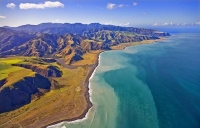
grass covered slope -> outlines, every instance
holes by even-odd
[[[0,80],[5,79],[7,76],[8,78],[8,75],[9,73],[17,71],[23,69],[19,67],[14,67],[8,64],[2,63],[0,63]]]
[[[34,70],[21,67],[16,67],[17,64],[21,65],[26,59],[21,57],[17,58],[16,56],[15,58],[11,57],[12,58],[0,58],[1,62],[0,63],[2,67],[2,69],[0,73],[3,74],[1,78],[0,93],[0,113],[8,112],[12,110],[14,110],[22,106],[31,102],[31,100],[34,96],[41,95],[44,91],[48,91],[52,85],[49,79],[39,72],[35,72]]]
[[[17,106],[18,108],[8,112],[1,112],[0,117],[0,127],[4,128],[15,127],[41,127],[63,120],[70,120],[79,117],[83,116],[89,105],[87,101],[85,96],[87,89],[85,86],[85,80],[90,70],[90,66],[81,66],[77,68],[72,69],[68,69],[63,67],[59,65],[55,62],[48,63],[40,58],[31,57],[33,58],[20,57],[21,61],[14,61],[19,57],[17,57],[0,58],[1,65],[5,65],[2,67],[1,74],[5,70],[11,69],[9,73],[7,70],[7,77],[5,74],[4,78],[8,81],[1,86],[0,99],[3,103],[8,102],[4,100],[12,101],[9,99],[5,99],[6,94],[13,95],[12,89],[26,89],[27,92],[32,93],[31,97],[26,95],[27,94],[18,95],[13,101],[24,100],[25,104]],[[17,66],[11,66],[11,64],[21,64],[36,65],[39,67],[38,65],[45,67],[55,67],[63,72],[61,77],[45,77],[37,72],[35,72],[31,69],[26,68]],[[2,92],[6,87],[8,91]],[[11,73],[15,76],[10,76]],[[30,85],[32,89],[28,88]],[[27,101],[30,100],[27,105]],[[30,82],[34,81],[34,83]],[[22,87],[22,85],[26,85]],[[32,92],[36,91],[36,93]],[[6,105],[10,104],[3,104]]]
[[[9,76],[7,75],[12,72],[19,71],[17,70],[22,70],[23,68],[11,66],[11,64],[13,64],[18,63],[23,61],[23,59],[19,57],[20,58],[1,58],[0,61],[0,80],[1,80],[5,78]]]

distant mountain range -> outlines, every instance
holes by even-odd
[[[134,42],[139,41],[153,39],[157,39],[162,36],[170,36],[170,34],[166,32],[160,32],[155,30],[149,29],[138,28],[130,27],[125,27],[109,25],[104,25],[97,23],[85,24],[77,23],[73,24],[65,23],[64,24],[58,23],[44,23],[37,25],[24,25],[17,27],[10,27],[6,26],[0,28],[0,56],[13,55],[33,56],[46,57],[65,57],[70,55],[70,59],[67,64],[71,64],[73,61],[82,60],[82,55],[91,50],[109,50],[111,46],[113,46],[122,43]]]

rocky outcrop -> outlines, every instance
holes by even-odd
[[[7,112],[18,108],[26,104],[30,103],[32,98],[35,97],[39,97],[45,93],[45,92],[49,91],[52,85],[49,79],[39,74],[35,74],[35,76],[30,77],[26,77],[10,86],[3,88],[1,88],[0,93],[0,113]]]
[[[38,66],[33,65],[29,64],[12,64],[12,66],[16,66],[23,67],[27,69],[31,69],[32,71],[36,72],[41,75],[45,77],[61,77],[62,75],[62,71],[60,71],[57,67],[53,66],[49,66],[45,68],[41,68]]]

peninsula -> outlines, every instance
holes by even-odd
[[[88,111],[92,106],[90,99],[89,89],[88,85],[90,76],[98,64],[98,57],[101,52],[109,50],[113,50],[124,49],[125,47],[150,43],[161,40],[166,36],[170,36],[170,34],[165,32],[160,32],[155,30],[131,27],[125,27],[109,25],[103,25],[98,23],[84,24],[78,23],[72,24],[66,23],[62,24],[58,23],[44,23],[37,25],[25,25],[17,27],[10,27],[6,26],[0,28],[0,100],[0,128],[23,127],[43,127],[63,121],[70,121],[83,118]]]

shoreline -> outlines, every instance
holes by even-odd
[[[89,114],[89,112],[93,105],[92,103],[91,94],[92,93],[90,85],[90,79],[92,78],[93,74],[98,66],[99,64],[100,54],[103,52],[104,52],[106,51],[101,51],[101,52],[97,53],[97,59],[95,63],[89,66],[90,69],[88,71],[87,76],[84,82],[84,85],[86,88],[84,96],[85,96],[87,104],[87,106],[83,113],[79,116],[74,118],[63,120],[57,121],[42,127],[42,128],[46,128],[50,127],[50,128],[54,126],[54,125],[58,125],[66,122],[70,123],[77,122],[87,119],[87,114]]]
[[[90,80],[95,72],[95,69],[98,67],[100,59],[100,54],[106,51],[119,50],[123,50],[129,47],[137,46],[138,45],[149,44],[159,42],[163,42],[161,41],[166,40],[166,38],[161,37],[160,39],[152,40],[143,40],[143,43],[139,42],[141,44],[138,44],[138,42],[133,42],[136,44],[131,45],[131,44],[127,46],[123,46],[123,45],[122,43],[123,48],[107,50],[104,50],[98,53],[97,54],[97,59],[95,63],[89,66],[90,69],[89,70],[87,74],[87,76],[84,82],[84,86],[86,87],[86,90],[84,95],[86,99],[87,105],[87,106],[83,113],[79,116],[74,118],[63,120],[57,121],[47,125],[47,126],[42,127],[42,128],[53,127],[54,125],[58,125],[66,122],[69,123],[78,122],[87,119],[87,114],[88,116],[89,112],[93,105],[92,102],[91,95],[92,91],[90,85],[91,87],[90,82]],[[66,67],[64,68],[68,68],[70,67]]]

